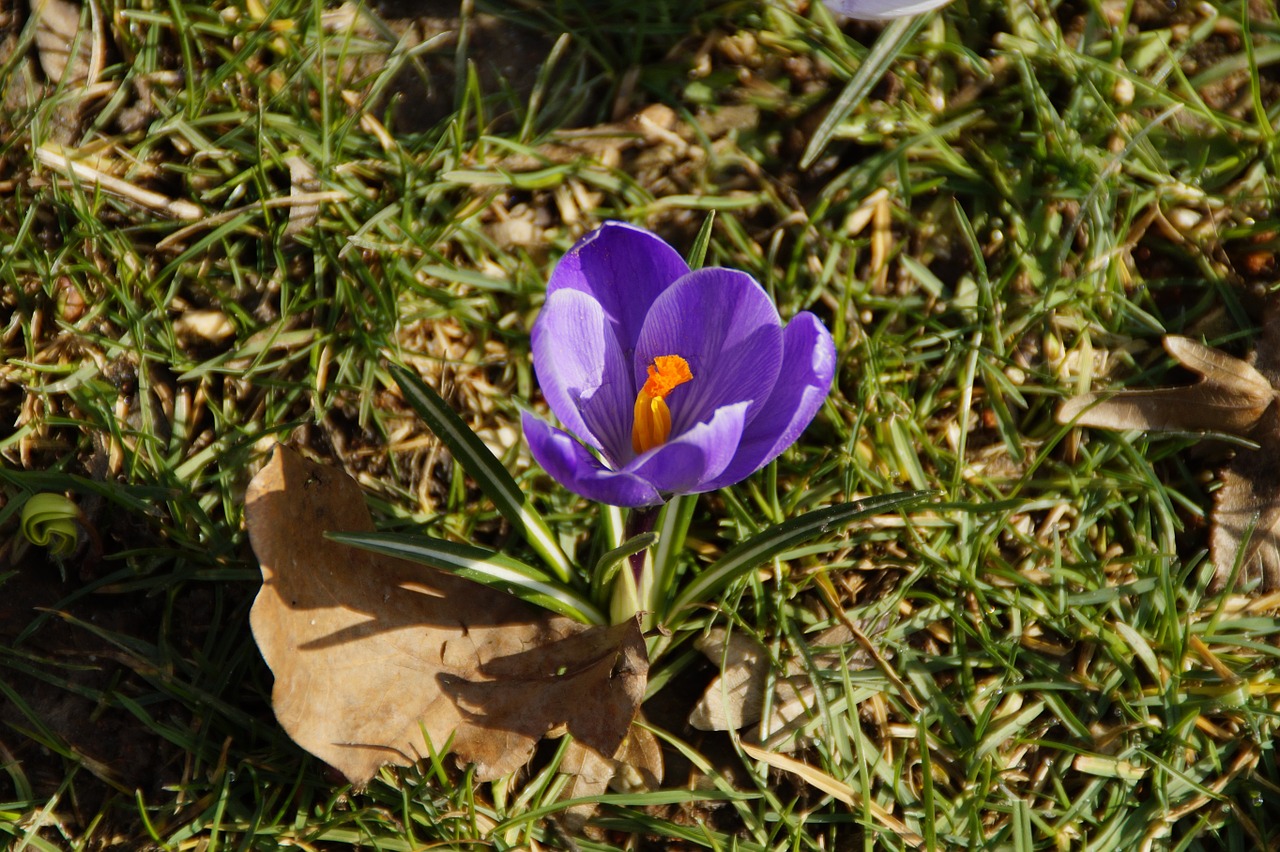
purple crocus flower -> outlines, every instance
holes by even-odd
[[[757,282],[744,272],[715,267],[691,272],[678,253],[651,232],[612,221],[583,238],[561,259],[550,279],[546,303],[532,331],[533,364],[547,402],[567,431],[555,428],[526,412],[522,422],[534,459],[563,486],[594,501],[629,507],[654,506],[673,494],[705,492],[739,482],[778,456],[798,438],[826,398],[835,370],[835,348],[830,334],[815,316],[803,311],[784,327],[775,306]]]
[[[945,4],[951,0],[824,0],[832,10],[860,20],[886,20],[914,15],[929,11]]]

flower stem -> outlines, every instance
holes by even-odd
[[[660,507],[646,507],[634,510],[629,514],[626,524],[625,539],[629,540],[636,536],[653,530],[660,511]],[[649,556],[648,549],[629,557],[629,563],[638,586],[644,566]]]
[[[614,582],[610,603],[610,616],[613,623],[619,623],[634,618],[637,612],[642,613],[642,629],[652,628],[653,618],[652,600],[654,587],[653,555],[651,546],[628,556],[624,570],[620,571]],[[659,515],[660,507],[647,507],[633,510],[627,516],[624,531],[624,541],[631,541],[636,537],[652,531]]]
[[[630,542],[650,532],[657,532],[657,544],[628,555],[626,566],[631,570],[619,572],[614,582],[610,604],[611,619],[617,623],[634,617],[637,612],[643,613],[642,625],[646,630],[665,620],[668,602],[675,579],[678,562],[696,504],[696,495],[676,495],[663,506],[633,510],[627,517],[623,534],[624,540]]]

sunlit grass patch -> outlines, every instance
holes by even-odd
[[[1276,20],[1246,4],[1041,6],[958,1],[890,51],[873,26],[836,21],[815,3],[610,1],[431,10],[432,21],[390,22],[355,7],[307,3],[83,7],[84,38],[108,46],[94,84],[49,80],[25,6],[5,19],[0,57],[0,423],[1,666],[0,834],[30,848],[356,846],[566,846],[556,743],[540,752],[528,774],[482,786],[446,757],[381,775],[357,793],[287,740],[270,713],[270,677],[247,633],[247,610],[259,578],[241,530],[243,488],[274,440],[289,440],[355,474],[387,525],[534,557],[415,416],[386,365],[401,363],[430,383],[498,456],[583,565],[595,548],[596,511],[530,466],[516,423],[521,407],[541,408],[527,343],[550,266],[584,232],[611,217],[652,228],[683,252],[715,211],[708,263],[744,269],[765,285],[785,318],[812,309],[834,333],[840,364],[832,394],[799,445],[743,484],[698,500],[679,571],[688,579],[764,527],[840,501],[919,487],[945,496],[909,520],[890,515],[801,547],[730,585],[674,635],[652,679],[648,717],[675,772],[663,790],[610,794],[582,848],[657,847],[819,848],[932,846],[1254,848],[1276,842],[1275,599],[1209,591],[1207,520],[1229,445],[1067,428],[1053,419],[1060,400],[1083,391],[1181,382],[1159,345],[1163,333],[1186,334],[1241,356],[1251,351],[1275,268]],[[747,752],[733,734],[692,730],[686,717],[718,669],[691,642],[714,625],[760,642],[771,702],[796,678],[805,712]],[[19,534],[20,503],[40,492],[71,495],[87,531],[62,563]],[[839,94],[870,57],[888,69],[839,115]],[[848,622],[862,630],[879,659],[851,640],[831,650],[816,638]]]

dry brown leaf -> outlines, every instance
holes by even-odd
[[[1247,586],[1256,582],[1256,593],[1265,594],[1280,590],[1280,412],[1272,407],[1250,437],[1260,445],[1257,449],[1239,448],[1233,460],[1221,472],[1222,485],[1215,496],[1209,553],[1216,573],[1210,589],[1224,589],[1239,563],[1239,584]],[[1280,299],[1272,297],[1264,313],[1262,332],[1258,337],[1255,358],[1257,368],[1275,387],[1280,387]],[[1242,555],[1240,549],[1247,536],[1248,546]]]
[[[510,649],[458,674],[441,671],[436,677],[442,689],[462,712],[465,724],[457,729],[453,749],[481,767],[492,766],[484,777],[502,776],[524,764],[540,737],[571,732],[576,742],[609,759],[620,750],[642,699],[647,679],[647,654],[637,620],[606,628],[583,629],[569,621],[570,634],[557,640],[534,644],[525,639],[529,650]],[[466,610],[471,606],[450,602],[451,608]]]
[[[579,799],[593,800],[610,788],[623,792],[637,792],[658,789],[664,773],[664,764],[659,744],[652,732],[639,724],[640,717],[631,726],[626,738],[611,759],[575,740],[570,742],[560,763],[560,771],[573,777],[560,796],[560,800]],[[578,834],[597,807],[594,803],[574,805],[564,810],[563,827],[571,834]]]
[[[648,665],[638,623],[590,629],[479,585],[427,567],[350,548],[324,539],[324,531],[370,531],[373,527],[358,486],[346,473],[308,461],[278,445],[268,465],[253,479],[246,495],[246,522],[263,571],[263,585],[251,611],[251,627],[262,654],[276,677],[272,700],[277,719],[296,743],[340,770],[355,785],[365,784],[382,764],[407,765],[430,753],[424,735],[438,752],[452,737],[454,753],[461,761],[474,763],[482,781],[508,774],[527,762],[539,737],[567,732],[588,748],[610,758],[620,749],[643,695]]]
[[[769,678],[769,656],[767,650],[753,639],[739,631],[730,632],[717,628],[695,640],[693,645],[714,663],[723,665],[721,674],[714,679],[689,716],[689,724],[696,729],[707,731],[737,730],[760,720]]]
[[[1270,401],[1273,394],[1270,383],[1258,370],[1248,363],[1206,346],[1191,338],[1177,335],[1167,335],[1162,342],[1166,350],[1184,366],[1227,390],[1239,393],[1259,401]]]
[[[83,84],[101,69],[100,22],[96,7],[91,5],[93,27],[90,33],[80,33],[81,6],[66,0],[29,0],[35,27],[35,41],[41,66],[47,76],[55,85],[65,80],[69,84]]]
[[[1276,396],[1274,383],[1280,379],[1280,301],[1269,304],[1255,355],[1257,367],[1184,337],[1166,336],[1165,347],[1181,364],[1205,377],[1203,381],[1191,387],[1122,392],[1104,400],[1102,394],[1087,394],[1069,400],[1059,408],[1058,421],[1102,428],[1225,432],[1248,436],[1260,445],[1258,449],[1239,447],[1232,461],[1223,469],[1211,516],[1210,555],[1215,571],[1210,590],[1223,590],[1239,563],[1238,582],[1263,594],[1280,589],[1280,413],[1272,403]]]
[[[1202,382],[1186,387],[1084,394],[1065,401],[1059,408],[1057,418],[1060,423],[1120,430],[1133,429],[1163,431],[1213,431],[1244,435],[1256,425],[1275,397],[1270,382],[1251,365],[1187,338],[1170,335],[1164,339],[1165,349],[1185,367],[1203,376]]]
[[[614,757],[614,774],[609,781],[609,786],[617,791],[630,793],[655,790],[659,787],[664,776],[665,766],[660,745],[655,735],[639,723],[644,717],[640,717],[632,725],[625,741]]]
[[[83,4],[69,0],[27,0],[30,10],[30,23],[39,64],[49,82],[49,90],[57,92],[47,122],[45,145],[56,143],[71,145],[82,138],[81,130],[87,105],[93,100],[109,96],[119,86],[117,81],[100,81],[107,59],[106,25],[99,0],[86,0]],[[12,7],[6,7],[5,19],[13,18]],[[81,26],[82,13],[87,19],[87,26]]]
[[[718,628],[695,640],[695,646],[714,663],[723,665],[721,674],[712,681],[690,715],[688,724],[699,730],[736,730],[755,726],[743,736],[755,742],[768,742],[783,750],[792,750],[804,746],[808,740],[794,734],[809,721],[810,709],[817,704],[813,679],[797,664],[791,663],[782,674],[771,679],[771,658],[764,647],[746,635]],[[839,666],[842,660],[855,667],[864,668],[869,665],[869,657],[861,650],[851,655],[817,653],[811,658],[817,667],[830,669]],[[813,638],[813,648],[847,645],[854,638],[846,625],[836,625]],[[767,695],[770,712],[768,718],[763,718]]]
[[[605,792],[615,771],[614,761],[587,748],[575,740],[570,742],[560,763],[560,771],[570,775],[572,780],[561,793],[560,800],[585,799],[591,800]],[[570,834],[578,834],[595,811],[596,804],[578,804],[567,807],[562,813],[563,828]]]
[[[1258,450],[1241,449],[1221,474],[1222,487],[1216,492],[1210,543],[1210,558],[1216,569],[1213,590],[1223,589],[1240,561],[1239,583],[1246,586],[1258,581],[1258,589],[1264,592],[1280,589],[1280,418],[1272,417],[1252,437],[1261,444]],[[1243,555],[1239,550],[1247,537],[1248,544]]]

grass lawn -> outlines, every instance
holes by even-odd
[[[1246,581],[1218,591],[1208,551],[1222,470],[1250,441],[1061,426],[1054,417],[1061,401],[1089,390],[1191,383],[1160,343],[1178,333],[1244,358],[1258,345],[1276,277],[1280,18],[1269,2],[957,2],[939,12],[885,26],[839,20],[807,0],[463,0],[391,0],[376,9],[298,0],[103,0],[44,8],[0,0],[0,846],[16,849],[173,849],[682,848],[800,850],[933,848],[1252,849],[1280,847],[1280,772],[1273,747],[1280,700],[1278,590]],[[528,770],[488,784],[446,757],[380,773],[362,792],[291,742],[271,713],[272,677],[249,631],[248,611],[262,579],[244,529],[244,489],[278,440],[345,470],[358,480],[380,525],[536,557],[416,415],[388,369],[403,364],[438,391],[514,474],[582,571],[594,551],[603,510],[560,487],[532,463],[519,428],[523,408],[548,416],[530,362],[529,334],[555,261],[584,234],[609,218],[646,226],[688,255],[709,221],[706,263],[750,272],[788,317],[812,310],[834,334],[839,366],[829,399],[795,447],[745,482],[697,499],[680,568],[686,582],[737,543],[776,523],[842,501],[922,488],[939,492],[928,505],[859,522],[793,549],[727,587],[668,638],[650,673],[646,717],[667,758],[661,788],[610,793],[584,831],[564,819],[556,740],[544,743]],[[805,711],[789,744],[693,728],[687,718],[719,668],[692,645],[714,627],[761,643],[769,687],[804,683]],[[79,545],[60,557],[22,535],[21,507],[37,493],[66,494],[79,508]],[[823,640],[852,623],[868,642]]]

